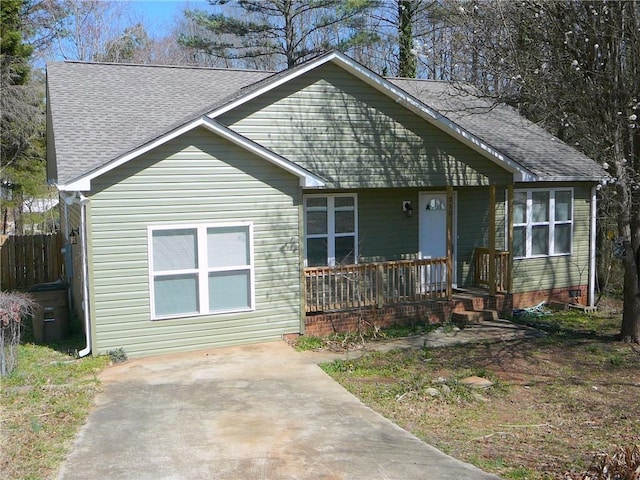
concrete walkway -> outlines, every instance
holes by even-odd
[[[298,353],[283,342],[261,344],[133,360],[107,369],[102,373],[103,391],[59,474],[61,480],[95,478],[112,480],[123,479],[147,480],[184,479],[310,479],[485,480],[498,478],[452,458],[423,442],[370,409],[336,383],[317,366],[313,356]]]

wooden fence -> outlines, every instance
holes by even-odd
[[[63,269],[63,256],[61,251],[63,244],[63,236],[59,234],[43,234],[41,235],[15,236],[0,235],[0,290],[6,290],[25,289],[35,284],[54,281],[62,277]]]
[[[380,307],[390,304],[405,303],[437,298],[447,298],[450,294],[450,283],[447,278],[447,258],[426,259],[381,262],[329,267],[312,267],[304,269],[305,281],[305,298],[306,312],[335,311],[373,305]]]

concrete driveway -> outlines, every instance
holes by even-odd
[[[97,404],[80,433],[71,453],[61,468],[58,479],[67,480],[92,478],[145,480],[184,479],[387,479],[480,480],[497,478],[441,453],[368,408],[324,373],[308,355],[297,353],[283,341],[134,360],[107,369],[102,375],[103,391],[97,398]]]

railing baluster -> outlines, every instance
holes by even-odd
[[[306,311],[310,313],[375,305],[381,306],[385,304],[406,302],[446,296],[446,291],[449,280],[445,274],[447,270],[447,258],[434,258],[349,265],[334,267],[312,267],[304,269],[306,304]],[[499,260],[500,285],[504,284],[503,266],[507,257],[496,255]],[[476,252],[480,278],[485,270],[486,262],[481,261],[481,252]]]

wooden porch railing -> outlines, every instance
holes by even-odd
[[[306,312],[334,311],[373,305],[380,307],[389,304],[410,302],[429,299],[448,298],[451,293],[451,283],[447,278],[447,258],[434,258],[430,259],[409,260],[369,263],[330,267],[312,267],[304,269]]]
[[[475,285],[491,288],[494,284],[496,293],[507,293],[509,289],[509,272],[510,254],[506,251],[495,251],[495,270],[493,274],[496,278],[491,278],[492,274],[490,266],[490,248],[475,248]]]

